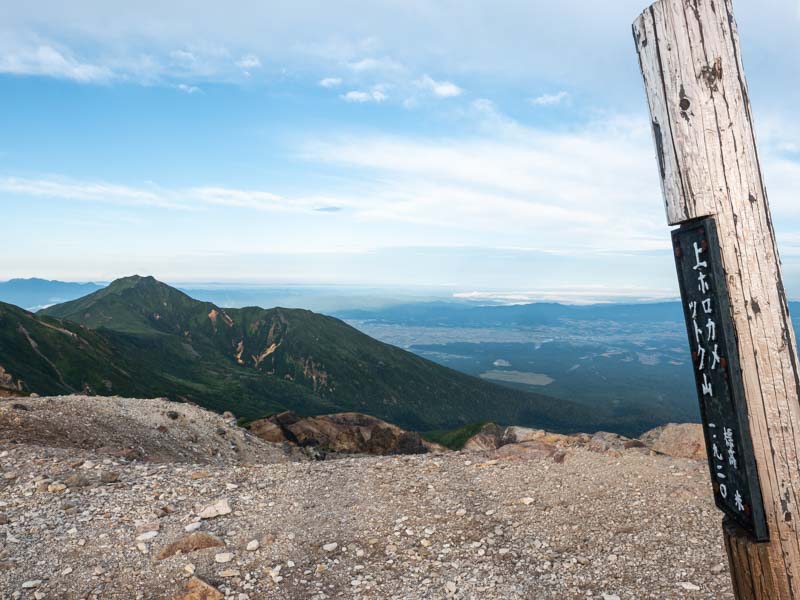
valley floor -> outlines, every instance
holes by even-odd
[[[0,445],[0,462],[5,475],[0,481],[0,593],[4,598],[168,598],[182,590],[193,574],[233,599],[357,598],[594,599],[732,598],[720,529],[721,514],[713,507],[705,463],[654,455],[641,448],[626,450],[620,457],[572,448],[560,464],[551,459],[490,460],[488,454],[468,453],[252,464],[128,463],[83,449],[51,448],[7,442]],[[165,545],[187,536],[187,525],[217,537],[223,545],[157,560]],[[197,513],[225,498],[232,512],[201,520]]]

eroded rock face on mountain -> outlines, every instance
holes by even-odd
[[[6,370],[1,364],[0,366],[0,397],[15,395],[17,393],[23,391],[23,382],[19,380],[15,380],[13,376],[9,373]]]
[[[705,463],[659,455],[610,435],[560,436],[529,430],[504,431],[509,442],[494,450],[385,456],[347,456],[331,461],[287,460],[285,446],[270,444],[237,429],[234,418],[208,414],[195,407],[158,401],[68,397],[0,401],[0,598],[143,599],[321,600],[330,598],[465,599],[732,599],[720,529],[721,515],[714,507]],[[98,444],[102,441],[134,452],[129,455],[108,453]],[[585,442],[568,446],[572,436]]]
[[[444,451],[445,449],[422,438],[419,434],[407,431],[374,417],[358,413],[343,413],[301,418],[290,412],[286,412],[253,422],[250,426],[250,431],[260,438],[273,443],[285,442],[292,443],[305,448],[313,448],[319,451],[349,454],[419,454],[435,451]]]
[[[570,435],[550,433],[544,430],[512,426],[504,428],[490,422],[464,444],[464,451],[495,451],[496,456],[505,457],[524,456],[528,454],[554,456],[559,460],[565,453],[574,448],[584,448],[590,451],[619,456],[626,450],[641,449],[678,458],[685,458],[695,460],[706,460],[706,453],[701,424],[668,424],[642,434],[639,439],[631,439],[612,432],[581,433]]]

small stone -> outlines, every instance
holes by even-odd
[[[42,580],[29,580],[22,583],[21,587],[24,589],[31,589],[39,587],[42,583]]]
[[[424,547],[430,547],[431,545],[431,541],[427,539],[422,539],[420,542],[420,544]]]
[[[202,527],[202,522],[198,521],[198,522],[191,523],[185,526],[184,530],[189,533],[196,531]]]
[[[220,572],[218,576],[225,578],[238,577],[241,573],[237,570],[229,569]]]
[[[456,516],[463,516],[466,514],[466,510],[462,508],[456,511]]]
[[[190,575],[194,574],[196,569],[195,565],[191,563],[189,563],[184,566],[184,571]]]
[[[17,479],[18,475],[15,471],[8,471],[3,474],[4,479],[9,481]]]
[[[256,540],[252,540],[247,544],[246,549],[249,551],[253,552],[258,550],[260,546],[259,542]]]
[[[61,575],[64,576],[71,574],[73,571],[72,567],[67,567],[61,571]]]
[[[620,596],[619,596],[615,594],[609,594],[603,593],[602,595],[602,599],[605,600],[620,600]]]
[[[329,543],[322,546],[323,550],[327,552],[331,552],[335,551],[338,547],[338,543],[334,542],[330,543]]]
[[[181,538],[169,544],[160,550],[157,556],[157,560],[162,560],[180,553],[185,554],[204,549],[216,547],[222,547],[225,545],[223,541],[215,536],[204,532],[195,532]]]
[[[119,473],[114,471],[102,471],[100,477],[101,482],[105,484],[109,484],[118,482],[119,477]]]
[[[224,553],[220,553],[215,555],[215,562],[220,563],[226,563],[230,562],[233,558],[233,554],[228,552]]]
[[[80,473],[73,473],[67,477],[64,481],[64,483],[67,487],[72,488],[86,487],[90,485],[90,481],[84,474]]]
[[[521,503],[527,506],[528,506],[534,502],[534,499],[530,497],[525,497],[521,499]]]
[[[68,487],[62,483],[58,482],[53,483],[49,484],[47,490],[52,493],[59,493],[64,492]]]
[[[154,531],[150,530],[152,531],[147,531],[137,536],[136,541],[143,542],[151,540],[158,536],[159,531]]]
[[[685,590],[690,591],[699,591],[700,587],[690,582],[679,582],[677,585]]]
[[[445,589],[448,594],[455,594],[457,588],[455,582],[451,581],[447,581],[445,585]]]
[[[232,512],[227,499],[221,499],[215,503],[204,508],[199,514],[201,519],[210,519],[229,514]]]

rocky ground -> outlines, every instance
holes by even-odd
[[[182,599],[417,598],[593,598],[597,599],[732,598],[720,532],[721,516],[713,506],[705,463],[656,454],[635,444],[612,450],[578,445],[547,453],[539,440],[526,451],[493,450],[423,455],[343,458],[325,461],[294,460],[302,455],[243,436],[252,447],[249,452],[229,451],[199,438],[193,443],[158,420],[128,426],[135,438],[138,427],[165,426],[168,431],[147,440],[160,446],[139,445],[142,456],[158,455],[160,462],[147,461],[87,443],[66,444],[56,431],[44,443],[13,434],[9,414],[12,402],[60,407],[59,399],[24,399],[0,404],[0,574],[2,598],[178,598]],[[209,435],[230,439],[217,433],[216,416],[179,404],[187,422],[210,420]],[[125,430],[125,417],[105,416],[111,430]],[[151,401],[150,414],[169,405]],[[113,400],[125,408],[140,401]]]

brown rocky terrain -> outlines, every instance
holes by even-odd
[[[259,438],[269,442],[294,444],[303,448],[314,450],[316,456],[323,457],[326,453],[351,454],[377,454],[381,455],[402,454],[421,454],[434,451],[438,452],[447,450],[422,438],[419,434],[406,431],[396,426],[371,416],[358,413],[341,413],[302,418],[291,412],[285,412],[265,419],[257,420],[250,424],[249,430]]]
[[[597,599],[732,598],[719,528],[721,517],[713,505],[705,462],[654,453],[640,443],[611,436],[555,436],[534,430],[502,430],[507,443],[478,451],[353,457],[311,462],[285,444],[269,444],[237,428],[233,421],[191,406],[157,401],[67,397],[5,400],[0,405],[0,596],[39,599],[230,598],[237,600],[315,598],[473,598],[477,599],[534,598]],[[102,451],[105,446],[118,449],[136,448],[138,453]],[[98,434],[81,423],[104,428]]]

